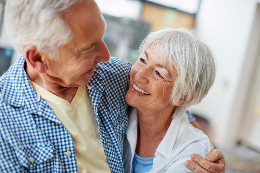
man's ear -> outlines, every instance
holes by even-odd
[[[194,95],[193,93],[188,100],[187,97],[187,96],[182,97],[175,105],[176,106],[181,106],[189,102],[193,99]]]
[[[38,51],[36,46],[33,46],[29,45],[31,46],[26,46],[24,49],[24,55],[27,63],[35,70],[39,73],[44,73],[47,69],[48,68],[46,64],[43,60],[42,53],[41,53]]]

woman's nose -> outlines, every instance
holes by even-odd
[[[149,76],[148,71],[145,67],[138,69],[137,73],[135,75],[136,80],[140,82],[145,84],[149,83],[148,76]]]

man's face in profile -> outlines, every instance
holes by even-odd
[[[109,52],[103,40],[106,28],[104,19],[99,9],[94,0],[90,0],[90,1],[75,7],[62,15],[63,18],[70,28],[74,34],[73,40],[67,44],[63,46],[59,49],[59,58],[53,60],[48,58],[48,69],[45,74],[49,76],[53,79],[60,85],[64,87],[77,87],[82,85],[86,85],[90,80],[93,74],[95,68],[98,62],[106,62],[109,60],[110,56]]]

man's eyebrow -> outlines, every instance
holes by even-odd
[[[104,34],[102,40],[100,40],[94,43],[89,47],[87,48],[83,48],[78,51],[79,53],[88,51],[89,50],[94,46],[96,45],[101,41],[103,41],[103,39],[105,35],[105,32]],[[105,22],[105,31],[107,30],[107,26]]]
[[[79,53],[84,52],[89,50],[99,42],[95,43],[94,43],[90,46],[86,48],[83,48],[78,51]]]

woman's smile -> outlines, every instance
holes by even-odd
[[[151,95],[147,92],[146,92],[142,89],[136,86],[138,85],[134,84],[133,83],[133,88],[137,91],[145,95]]]

